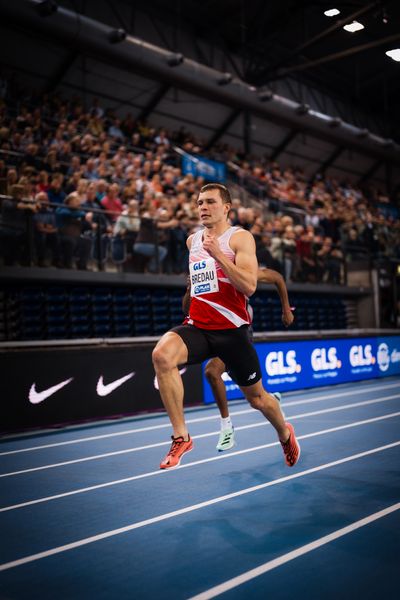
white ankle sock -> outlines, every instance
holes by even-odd
[[[229,416],[225,418],[222,418],[221,416],[220,420],[221,426],[221,430],[223,430],[232,429],[233,427],[230,417]]]

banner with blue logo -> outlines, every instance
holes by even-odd
[[[223,163],[207,159],[197,156],[186,154],[182,156],[182,171],[183,175],[190,174],[195,177],[200,176],[204,177],[208,181],[221,183],[225,183],[226,179],[226,165]]]
[[[302,389],[395,375],[400,375],[400,336],[369,338],[349,338],[325,340],[255,343],[260,363],[264,388],[271,392]],[[242,398],[243,394],[227,372],[222,377],[225,384],[228,399]],[[210,403],[214,401],[211,389],[205,378],[203,370],[204,403]]]

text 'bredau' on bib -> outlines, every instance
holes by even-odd
[[[217,292],[219,291],[219,286],[217,276],[216,264],[214,258],[210,258],[189,264],[190,273],[191,289],[191,296],[194,297],[199,295]]]

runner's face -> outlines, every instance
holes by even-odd
[[[201,223],[206,227],[212,227],[213,225],[222,221],[226,221],[227,215],[231,205],[223,202],[218,189],[214,189],[199,194],[197,204]]]

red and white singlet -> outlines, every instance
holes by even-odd
[[[248,301],[247,297],[236,289],[225,274],[218,262],[213,259],[203,246],[203,236],[204,228],[193,235],[189,258],[189,264],[191,288],[191,302],[189,315],[184,322],[203,329],[233,329],[249,323],[252,321],[247,308]],[[232,235],[238,231],[244,231],[239,227],[231,227],[217,238],[220,248],[225,256],[234,263],[235,259],[235,254],[231,248],[229,242]]]

